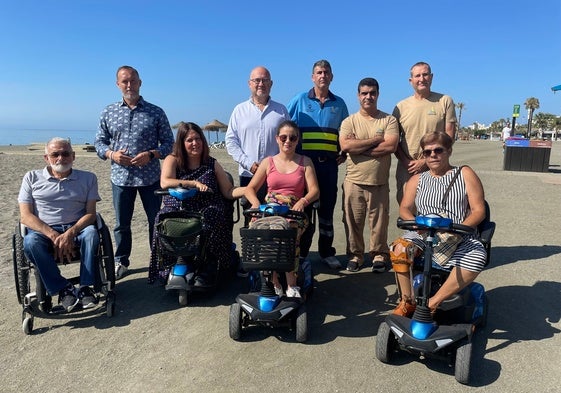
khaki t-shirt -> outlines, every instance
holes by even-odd
[[[346,161],[346,180],[353,182],[354,184],[369,185],[384,185],[389,183],[389,172],[391,164],[391,154],[376,158],[358,154],[349,154]],[[374,137],[378,133],[382,133],[386,136],[390,135],[399,136],[399,130],[397,121],[395,117],[379,110],[378,113],[374,119],[362,115],[358,112],[347,117],[341,125],[340,134],[342,138],[350,134],[354,133],[356,139],[366,139]]]
[[[421,155],[420,141],[423,135],[429,132],[445,132],[447,123],[456,123],[455,105],[451,97],[438,93],[432,92],[428,98],[419,100],[413,96],[407,98],[399,102],[394,109],[393,114],[398,121],[403,134],[400,144],[404,152],[414,159],[419,159]]]

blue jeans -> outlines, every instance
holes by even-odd
[[[54,250],[52,241],[49,238],[37,231],[29,230],[24,239],[24,252],[26,256],[36,267],[47,291],[51,296],[56,294],[70,284],[68,280],[63,277],[53,255]],[[97,253],[100,242],[99,235],[97,229],[94,225],[89,225],[81,231],[75,239],[76,243],[80,245],[81,264],[80,267],[80,286],[89,286],[94,285],[97,259]],[[58,232],[63,233],[72,225],[56,225],[50,227]]]
[[[149,244],[152,245],[152,239],[153,235],[155,218],[160,209],[161,203],[161,197],[154,194],[154,191],[160,188],[159,181],[150,186],[136,187],[119,186],[112,184],[113,203],[115,211],[116,223],[114,230],[114,235],[116,247],[115,254],[115,262],[129,267],[130,262],[129,258],[132,250],[132,238],[131,225],[137,191],[140,196],[147,217],[149,229]]]

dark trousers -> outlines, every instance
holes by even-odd
[[[321,258],[325,258],[336,255],[336,251],[333,246],[334,234],[333,216],[337,198],[338,166],[335,159],[320,159],[314,158],[313,161],[320,191],[319,208],[317,212],[317,220],[319,232],[318,245],[318,251]],[[315,225],[309,225],[300,240],[300,253],[301,257],[307,257],[310,249],[315,231]],[[310,206],[305,211],[310,219],[312,216],[312,210]]]

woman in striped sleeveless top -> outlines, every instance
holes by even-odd
[[[485,217],[484,191],[480,179],[470,167],[453,167],[449,161],[452,151],[453,140],[446,133],[434,132],[425,135],[420,142],[428,170],[413,176],[407,183],[399,210],[400,218],[413,221],[416,215],[423,215],[434,213],[447,216],[454,222],[475,228]],[[472,235],[465,235],[451,258],[443,265],[438,267],[451,271],[443,286],[429,299],[429,308],[435,311],[439,304],[464,288],[474,280],[485,265],[486,253],[482,244]],[[425,248],[422,235],[414,231],[408,231],[397,241],[392,244],[392,261],[401,298],[393,314],[410,315],[415,308],[411,284],[410,268],[414,254]],[[449,186],[457,171],[459,172],[449,191],[447,196],[443,199]]]

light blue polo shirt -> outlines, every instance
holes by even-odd
[[[87,202],[93,200],[99,201],[98,184],[96,175],[91,172],[74,169],[67,178],[59,179],[53,177],[46,168],[30,171],[25,174],[18,196],[18,202],[32,204],[35,215],[49,226],[74,223],[85,215]]]

